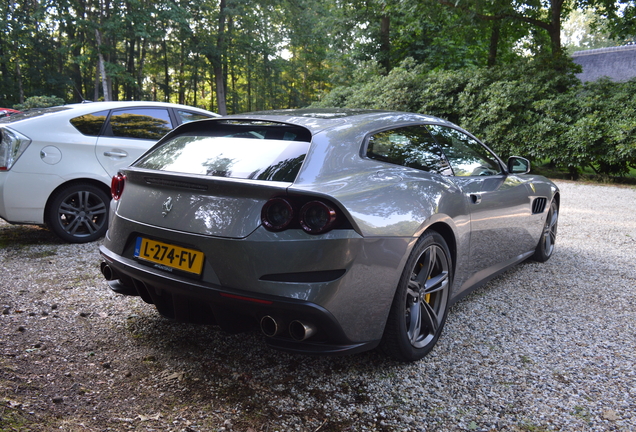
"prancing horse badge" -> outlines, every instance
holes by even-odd
[[[166,201],[163,203],[162,210],[162,215],[163,217],[167,216],[170,211],[171,211],[173,206],[172,201],[172,197],[168,197]]]

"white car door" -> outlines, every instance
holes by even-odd
[[[169,110],[165,108],[150,107],[144,108],[132,108],[113,110],[109,118],[104,134],[98,138],[95,150],[97,158],[110,177],[115,175],[120,168],[128,166],[162,137],[176,126],[171,119]]]

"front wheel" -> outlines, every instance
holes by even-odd
[[[545,262],[551,257],[554,251],[557,233],[558,221],[558,215],[559,211],[557,203],[553,200],[550,205],[540,240],[531,259],[538,262]]]
[[[435,345],[441,334],[448,311],[452,277],[452,261],[448,247],[442,236],[434,231],[427,231],[418,241],[408,260],[397,289],[391,308],[381,343],[382,350],[395,359],[402,361],[415,361],[424,357]]]
[[[50,229],[63,240],[72,243],[84,243],[93,241],[98,239],[106,233],[108,222],[108,206],[110,201],[108,195],[99,187],[89,184],[72,184],[61,189],[52,196],[51,203],[47,210],[47,223]]]

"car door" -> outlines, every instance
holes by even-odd
[[[429,124],[428,128],[439,144],[453,171],[452,181],[462,190],[470,215],[471,236],[470,241],[470,266],[474,276],[468,282],[475,282],[497,271],[524,253],[534,249],[534,241],[528,230],[530,226],[531,207],[525,180],[521,176],[509,175],[505,172],[499,159],[485,146],[467,134],[451,127]]]
[[[102,135],[98,138],[95,150],[97,158],[102,166],[110,176],[115,175],[118,169],[129,165],[167,133],[175,127],[168,108],[156,107],[136,107],[113,110],[110,115]]]

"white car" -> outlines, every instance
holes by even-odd
[[[107,228],[111,179],[120,169],[129,165],[163,136],[180,124],[218,116],[212,112],[182,105],[157,102],[94,102],[38,109],[0,119],[0,217],[10,223],[46,225],[65,241],[79,243],[94,241],[104,235]]]

